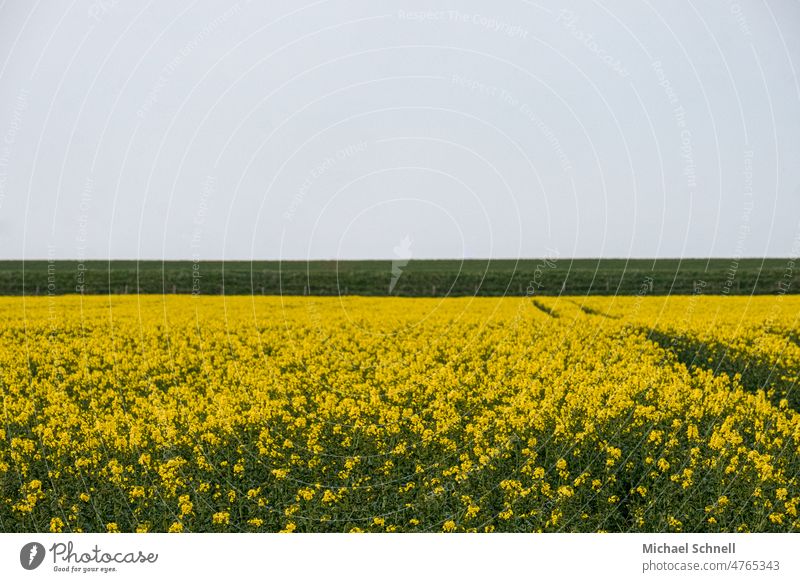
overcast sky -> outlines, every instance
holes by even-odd
[[[0,259],[70,258],[227,259],[540,257],[605,257],[791,256],[800,246],[800,3],[793,0],[537,2],[332,0],[244,2],[6,0],[0,4]]]

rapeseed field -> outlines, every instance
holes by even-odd
[[[796,383],[800,366],[800,297],[564,297],[516,298],[201,297],[151,296],[0,298],[0,497],[0,532],[259,532],[629,532],[800,531],[800,414]]]

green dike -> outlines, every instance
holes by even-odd
[[[226,262],[158,261],[0,261],[0,295],[123,294],[197,293],[205,295],[304,295],[426,296],[579,295],[656,295],[701,293],[738,295],[792,293],[800,287],[800,274],[792,259],[623,259],[550,259],[515,260],[413,260],[403,265],[393,265],[391,261],[230,261]],[[399,275],[390,293],[393,269]]]

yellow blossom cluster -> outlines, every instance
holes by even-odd
[[[128,296],[94,297],[0,298],[0,393],[4,402],[0,435],[0,531],[106,532],[275,531],[293,532],[496,531],[800,531],[800,420],[795,385],[800,367],[797,319],[800,297],[612,297],[399,299],[377,298]]]

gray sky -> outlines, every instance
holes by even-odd
[[[800,249],[800,4],[795,1],[606,1],[599,2],[353,1],[190,2],[7,0],[0,5],[0,258],[285,259],[321,258],[606,256],[611,257],[789,256]]]

